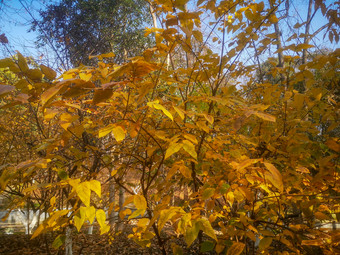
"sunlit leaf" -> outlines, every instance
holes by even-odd
[[[243,243],[238,242],[234,242],[232,246],[228,248],[227,253],[227,255],[237,255],[241,254],[245,247],[245,244]]]
[[[78,185],[77,186],[76,191],[78,195],[78,196],[85,205],[87,207],[91,206],[90,205],[91,190],[90,186],[88,182],[83,182]]]

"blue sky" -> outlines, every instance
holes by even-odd
[[[23,4],[29,11],[34,18],[38,19],[39,15],[38,10],[42,8],[46,5],[58,1],[34,0],[4,0],[0,2],[0,34],[5,33],[9,41],[8,47],[13,55],[17,49],[23,54],[27,56],[32,56],[36,59],[46,59],[52,57],[53,53],[46,48],[37,49],[34,44],[37,34],[33,32],[28,32],[32,18],[22,5]],[[308,0],[291,0],[291,14],[293,15],[292,19],[300,20],[300,17],[306,20],[307,10],[307,6]],[[311,25],[311,30],[315,31],[326,22],[320,11],[318,11]],[[327,36],[324,40],[321,34],[315,38],[316,44],[333,49],[339,47],[339,44],[330,44]],[[9,56],[9,53],[5,50],[3,46],[0,46],[0,58]],[[285,24],[280,24],[281,29],[285,29]],[[330,3],[333,1],[326,1],[326,3]]]

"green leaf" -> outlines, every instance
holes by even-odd
[[[206,241],[202,243],[201,246],[201,252],[208,252],[213,250],[215,246],[215,244],[211,242],[207,241]]]
[[[203,198],[204,200],[208,199],[213,196],[215,192],[215,188],[206,188],[203,192],[202,196],[202,200]]]
[[[65,243],[66,236],[63,234],[59,234],[55,239],[52,244],[52,246],[54,249],[58,249],[59,247]]]
[[[188,227],[185,234],[185,240],[187,244],[188,247],[191,246],[191,245],[197,237],[200,230],[199,224],[196,224],[196,222],[192,224],[192,227]]]

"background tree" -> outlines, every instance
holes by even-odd
[[[91,62],[88,58],[89,55],[95,55],[112,52],[116,54],[115,61],[119,63],[125,61],[129,57],[141,54],[150,44],[150,38],[144,37],[144,29],[151,23],[151,17],[149,13],[148,5],[143,0],[125,0],[121,1],[107,0],[103,1],[95,0],[68,1],[62,0],[57,4],[49,5],[46,10],[40,10],[41,19],[33,22],[32,29],[37,30],[40,34],[38,41],[41,44],[52,43],[55,48],[60,52],[66,62],[77,67],[80,63],[87,64]]]

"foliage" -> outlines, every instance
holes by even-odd
[[[81,64],[87,64],[91,63],[88,58],[89,55],[97,55],[114,51],[116,55],[115,61],[123,62],[128,57],[140,54],[151,42],[148,38],[144,37],[144,29],[147,24],[150,24],[147,5],[142,0],[131,0],[117,1],[109,0],[103,1],[95,0],[69,1],[63,0],[56,4],[49,5],[46,10],[40,11],[41,20],[33,22],[32,29],[40,32],[39,42],[44,44],[52,42],[53,46],[75,66]]]
[[[22,125],[27,122],[38,142],[28,160],[19,162],[11,161],[1,167],[1,192],[7,192],[15,186],[24,184],[28,187],[20,191],[20,197],[34,199],[33,195],[45,195],[36,199],[50,215],[35,231],[33,238],[47,231],[56,231],[73,224],[79,231],[88,220],[91,224],[96,217],[102,234],[109,232],[105,211],[115,209],[105,199],[105,184],[112,179],[129,194],[124,206],[132,204],[136,210],[125,209],[120,211],[120,218],[136,219],[138,223],[130,237],[142,246],[148,246],[155,237],[164,254],[166,242],[170,242],[175,254],[181,254],[180,248],[170,239],[164,239],[161,234],[166,226],[172,229],[175,237],[183,236],[188,246],[198,243],[203,251],[214,250],[218,253],[235,254],[299,254],[322,251],[326,254],[335,254],[339,248],[339,233],[317,228],[320,224],[339,220],[339,139],[334,131],[339,125],[338,99],[339,69],[339,49],[324,55],[316,55],[313,60],[303,63],[299,53],[314,46],[297,42],[277,51],[282,54],[282,66],[268,58],[265,76],[258,73],[262,65],[245,65],[240,59],[242,52],[248,48],[257,52],[277,44],[278,37],[269,28],[278,22],[275,12],[281,2],[265,3],[221,1],[198,1],[199,11],[190,11],[185,7],[186,1],[161,1],[152,2],[157,15],[164,17],[166,27],[157,29],[147,29],[146,34],[154,33],[156,45],[126,64],[118,65],[105,60],[105,55],[99,56],[96,66],[81,66],[67,71],[58,78],[49,67],[30,68],[25,59],[19,54],[18,60],[6,59],[0,61],[0,68],[8,68],[18,77],[15,83],[1,86],[2,105],[1,109],[3,116],[16,115],[17,101],[23,110],[32,113],[23,115]],[[219,55],[207,47],[201,28],[201,15],[211,12],[217,20],[211,24],[220,28],[222,49]],[[184,53],[190,61],[177,67],[172,55],[174,51]],[[141,191],[136,195],[126,178],[131,176],[140,183]],[[174,197],[186,193],[188,197],[179,202],[173,201]],[[234,34],[225,53],[227,33]],[[192,44],[199,45],[201,50],[192,50]],[[164,65],[169,54],[170,66]],[[20,95],[25,95],[26,101],[20,101]],[[297,91],[296,86],[302,84],[303,89]]]

